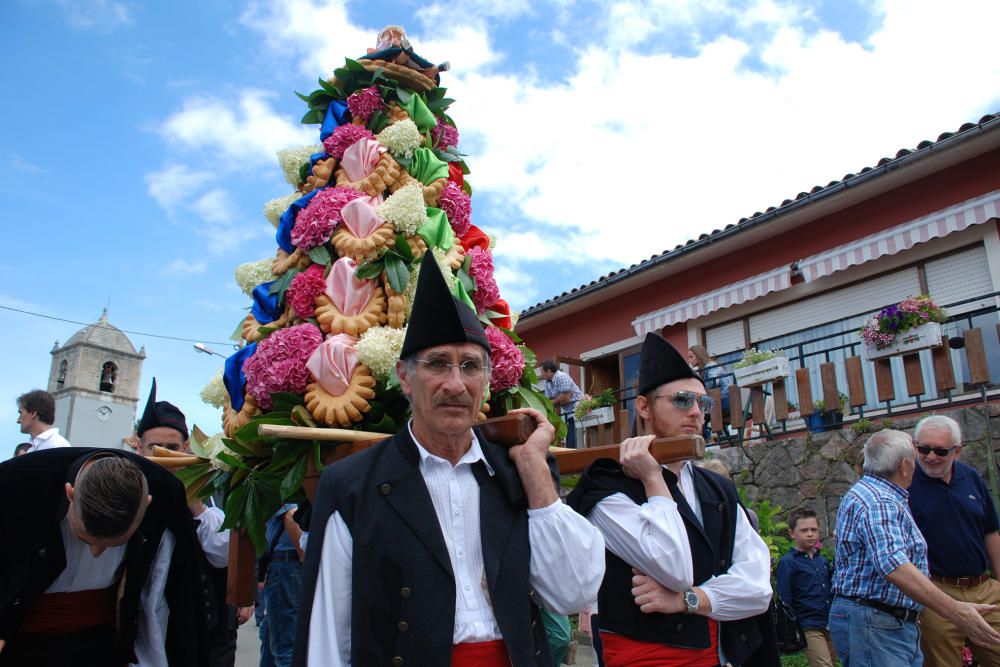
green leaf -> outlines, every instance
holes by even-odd
[[[353,77],[350,70],[346,68],[338,68],[334,70],[334,75],[338,81],[343,85],[345,89],[350,88],[349,84],[353,83]]]
[[[313,262],[317,264],[324,265],[330,262],[332,256],[326,244],[317,246],[309,250],[308,255]]]
[[[368,71],[362,64],[355,60],[349,58],[345,58],[345,68],[351,72],[356,73],[363,75],[367,75]]]
[[[271,394],[273,409],[274,412],[291,412],[294,407],[304,405],[304,399],[301,395],[291,392],[273,392]]]
[[[412,263],[414,260],[414,256],[411,248],[406,239],[406,235],[402,233],[397,233],[395,241],[395,250],[402,259],[408,263]]]
[[[321,449],[321,445],[318,443],[314,443],[313,448],[314,466],[318,472],[323,472],[324,466],[322,460]]]
[[[245,318],[240,320],[232,334],[230,335],[229,340],[239,343],[242,348],[243,341],[242,337],[243,323],[245,319]]]
[[[468,293],[473,292],[476,288],[476,282],[467,272],[464,268],[460,268],[456,274],[457,278]]]
[[[306,161],[300,165],[298,174],[300,182],[305,182],[308,177],[310,173],[310,162]]]
[[[243,527],[245,519],[245,510],[246,500],[249,489],[247,485],[238,485],[229,495],[226,500],[225,507],[225,519],[223,523],[223,528],[234,528],[238,529]]]
[[[401,104],[407,104],[412,99],[413,93],[400,86],[396,88],[398,98]]]
[[[445,162],[459,162],[463,159],[461,157],[445,151],[441,150],[435,150],[434,153],[439,159]]]
[[[251,491],[247,497],[247,501],[245,506],[247,531],[253,543],[258,554],[263,554],[267,547],[265,528],[266,519],[261,514],[261,510],[257,495]]]
[[[298,405],[293,408],[291,415],[292,421],[299,425],[313,428],[318,427],[318,425],[307,408],[303,405]]]
[[[223,438],[222,441],[225,446],[231,451],[241,456],[253,456],[253,451],[233,438]]]
[[[437,87],[433,89],[425,92],[425,97],[429,105],[431,101],[437,100],[443,98],[445,94],[447,89],[444,87]]]
[[[381,274],[384,269],[385,263],[384,258],[379,258],[379,259],[367,261],[358,266],[355,273],[356,277],[360,280],[370,279],[375,278]]]
[[[294,91],[294,94],[300,98],[303,101],[308,103],[310,99],[310,96],[302,94],[297,91]]]
[[[269,289],[269,294],[277,294],[284,293],[290,285],[292,280],[296,274],[300,272],[300,269],[294,267],[290,268],[276,280],[274,282]]]
[[[226,452],[218,452],[218,459],[236,468],[249,470],[249,468],[243,461],[232,455]]]
[[[398,254],[393,251],[388,251],[385,256],[385,272],[390,285],[396,292],[403,293],[408,285],[409,277],[409,269],[403,259]]]
[[[302,456],[284,477],[281,482],[280,487],[280,496],[282,501],[288,498],[298,491],[301,487],[305,476],[307,464],[307,456]]]
[[[176,470],[175,476],[187,487],[193,482],[211,470],[210,463],[199,463]]]
[[[319,84],[324,91],[335,98],[337,98],[343,93],[332,84],[321,77],[318,80]]]

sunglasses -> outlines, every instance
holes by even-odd
[[[706,414],[712,409],[714,402],[710,396],[689,391],[678,391],[674,393],[657,396],[652,399],[669,398],[673,406],[681,410],[688,410],[697,402],[702,413]]]
[[[922,455],[927,455],[932,452],[937,456],[942,458],[947,456],[959,447],[957,446],[948,448],[942,447],[934,447],[922,445],[916,445],[917,451]]]

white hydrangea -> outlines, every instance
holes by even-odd
[[[312,154],[323,152],[323,146],[319,144],[310,145],[283,149],[277,151],[278,160],[287,182],[294,187],[298,187],[303,182],[300,176],[301,165],[308,162]]]
[[[423,138],[415,123],[410,119],[405,119],[388,126],[375,137],[380,143],[387,147],[391,154],[398,157],[408,158],[413,155],[413,151],[422,144]]]
[[[277,278],[272,272],[273,259],[261,259],[261,260],[245,263],[238,266],[235,271],[235,278],[242,291],[250,297],[254,289],[259,285]]]
[[[422,187],[419,183],[410,183],[389,196],[378,208],[377,212],[386,220],[392,223],[397,231],[411,235],[428,221]]]
[[[217,457],[220,452],[226,452],[232,454],[226,447],[223,442],[224,433],[221,432],[211,436],[201,444],[202,449],[208,454],[211,465],[215,468],[225,470],[230,470],[231,466]]]
[[[220,409],[224,407],[227,393],[223,380],[223,368],[220,368],[217,373],[213,376],[200,392],[200,396],[204,402],[215,407]]]
[[[300,192],[293,192],[286,196],[273,199],[265,203],[263,210],[265,216],[272,225],[277,228],[281,217],[291,204],[303,196]]]
[[[412,305],[415,294],[417,282],[422,262],[426,260],[426,254],[421,262],[410,267],[409,281],[405,292],[406,300],[405,306],[406,318],[408,321],[412,312]],[[455,284],[458,279],[452,270],[450,262],[446,257],[445,253],[435,247],[431,252],[437,262],[442,275],[450,291],[453,289]]]
[[[358,361],[370,369],[375,377],[381,380],[388,379],[399,357],[406,331],[406,327],[399,329],[382,326],[377,326],[369,329],[363,334],[356,345]]]

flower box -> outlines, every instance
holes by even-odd
[[[615,418],[614,413],[614,408],[610,406],[593,408],[590,412],[577,420],[580,426],[586,427],[590,427],[613,422]]]
[[[929,348],[938,347],[942,344],[941,325],[935,322],[928,322],[897,334],[893,342],[889,345],[881,346],[869,344],[865,346],[867,359],[872,360],[905,354]]]
[[[787,357],[778,356],[747,366],[734,369],[735,380],[740,387],[751,387],[787,377],[791,373]]]

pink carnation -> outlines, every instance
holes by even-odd
[[[345,124],[337,127],[330,136],[325,139],[323,143],[326,153],[335,158],[340,159],[343,157],[345,150],[358,141],[362,139],[369,139],[374,140],[374,135],[368,130],[364,126],[351,124]]]
[[[469,254],[471,258],[469,274],[476,282],[476,288],[471,295],[473,302],[476,306],[477,312],[481,314],[495,303],[500,297],[499,289],[494,277],[494,267],[490,251],[477,246],[470,249]]]
[[[520,381],[524,366],[524,357],[520,349],[497,327],[487,326],[485,331],[491,346],[491,363],[492,371],[490,385],[491,392],[495,393],[517,385]]]
[[[431,131],[432,137],[436,146],[443,148],[453,146],[457,147],[459,142],[459,133],[457,128],[442,121],[439,117],[436,125]]]
[[[247,392],[253,396],[258,406],[265,410],[271,409],[272,403],[270,394],[277,392],[291,392],[304,395],[311,376],[305,364],[310,355],[321,344],[323,337],[321,331],[315,326],[309,323],[275,331],[259,343],[254,353],[244,364],[244,370],[247,380]]]
[[[315,298],[325,290],[326,282],[323,276],[324,270],[323,265],[313,264],[303,271],[295,275],[286,293],[286,299],[299,318],[312,317],[315,313]]]
[[[445,186],[439,198],[439,206],[445,213],[456,236],[460,238],[465,236],[471,224],[471,199],[456,183],[449,181]]]
[[[385,109],[385,105],[381,97],[377,86],[372,86],[365,89],[356,91],[348,97],[347,102],[348,108],[352,116],[356,118],[361,118],[366,124],[375,111],[381,111]]]
[[[341,209],[350,201],[365,196],[362,192],[346,187],[335,187],[321,190],[311,199],[306,207],[298,213],[291,233],[291,241],[296,247],[306,251],[326,243],[330,238],[337,224],[341,222]]]

